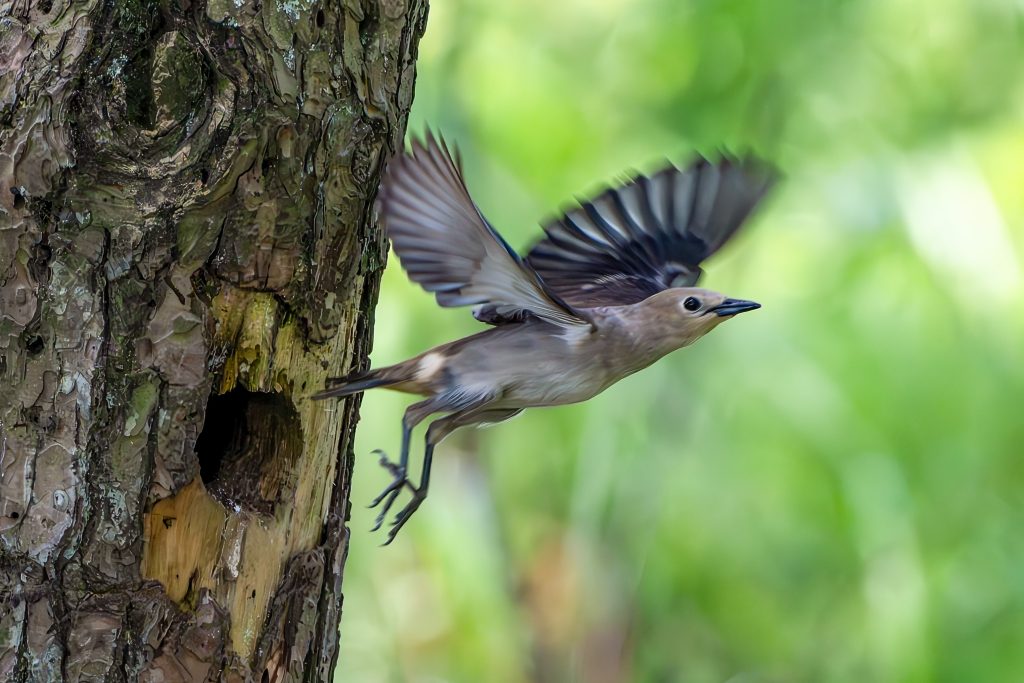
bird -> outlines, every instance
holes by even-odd
[[[721,154],[713,160],[699,156],[681,169],[670,163],[651,175],[638,175],[572,207],[543,227],[544,235],[523,258],[504,240],[475,204],[464,181],[461,156],[429,130],[388,162],[377,196],[378,217],[408,278],[435,296],[441,307],[473,306],[473,316],[490,327],[475,334],[440,345],[405,361],[328,380],[314,400],[349,396],[377,387],[423,396],[404,411],[400,451],[397,463],[375,450],[392,480],[369,505],[381,508],[372,531],[380,529],[399,495],[407,488],[411,499],[393,518],[384,546],[390,544],[427,497],[434,448],[456,429],[506,421],[528,408],[564,405],[585,401],[668,354],[698,340],[722,322],[761,305],[696,286],[703,263],[738,231],[779,176],[772,166],[756,158]],[[439,414],[427,429],[418,484],[408,477],[411,433],[423,420]]]

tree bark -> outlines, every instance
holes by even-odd
[[[355,401],[322,405],[307,398],[326,378],[364,363],[385,244],[372,219],[372,204],[383,161],[401,145],[413,90],[415,52],[426,18],[426,0],[0,0],[0,680],[329,681],[337,656]]]

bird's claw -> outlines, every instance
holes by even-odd
[[[379,450],[374,450],[373,454],[379,455],[379,464],[392,474],[392,480],[388,485],[367,507],[371,509],[376,507],[387,497],[391,494],[400,490],[402,486],[408,486],[413,492],[417,489],[406,476],[406,469],[400,465],[389,460],[384,452]],[[385,511],[391,504],[385,505]]]
[[[380,466],[387,470],[397,479],[405,479],[405,470],[400,464],[392,462],[383,450],[379,449],[375,449],[371,453],[378,456]]]
[[[384,546],[389,545],[397,535],[400,530],[412,515],[418,508],[427,495],[415,488],[413,496],[409,503],[398,513],[393,521],[392,521],[387,540],[382,545]],[[379,528],[382,517],[378,521],[377,527]]]
[[[384,503],[371,531],[376,531],[380,529],[388,513],[404,486],[408,486],[413,494],[413,500],[402,509],[397,515],[385,545],[389,544],[394,538],[397,532],[420,503],[424,497],[406,476],[405,468],[400,465],[389,460],[383,451],[377,450],[372,452],[380,457],[380,465],[392,474],[392,480],[385,488],[367,507],[372,509]]]

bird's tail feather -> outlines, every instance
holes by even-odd
[[[402,383],[406,378],[387,373],[388,368],[357,373],[344,377],[327,378],[328,388],[312,396],[313,401],[336,397],[342,397],[363,392],[369,389],[380,387],[385,387]]]

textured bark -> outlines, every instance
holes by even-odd
[[[425,23],[425,0],[47,0],[0,2],[0,680],[311,680],[330,681],[337,652],[355,402],[319,405],[306,398],[325,378],[364,362],[384,244],[372,220],[372,203],[383,160],[401,144],[413,86],[416,45]]]

